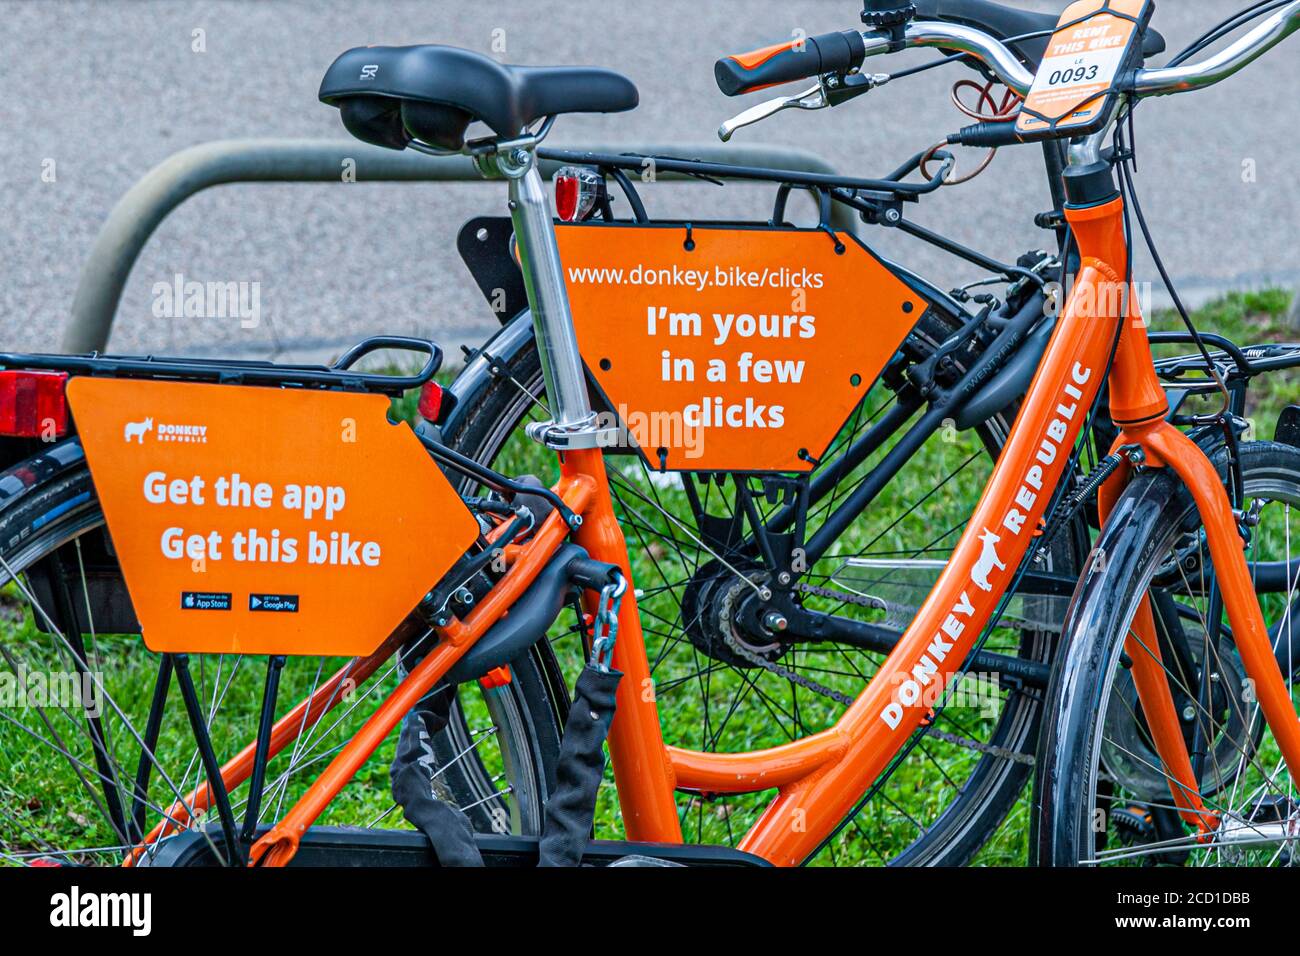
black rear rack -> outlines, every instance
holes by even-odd
[[[1300,367],[1300,343],[1268,343],[1240,346],[1220,334],[1201,331],[1198,336],[1206,346],[1218,372],[1225,382],[1248,382],[1254,377],[1271,372]],[[1215,391],[1218,383],[1207,376],[1205,358],[1197,352],[1188,354],[1155,359],[1156,373],[1168,384],[1192,391]],[[1190,333],[1182,331],[1152,332],[1149,337],[1151,345],[1195,345],[1195,340]]]
[[[0,369],[40,369],[79,375],[172,380],[280,387],[290,387],[372,392],[395,397],[430,380],[441,366],[443,356],[440,348],[431,341],[403,336],[374,336],[359,342],[331,365],[279,364],[267,361],[135,356],[0,353]],[[352,367],[364,356],[380,350],[395,350],[415,352],[428,356],[421,369],[412,375],[396,375],[353,371]]]

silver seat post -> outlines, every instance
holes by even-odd
[[[520,261],[532,317],[552,421],[530,425],[529,435],[556,448],[594,447],[598,436],[588,396],[586,381],[571,315],[549,200],[533,149],[520,146],[498,156],[497,167],[508,180],[510,207]]]

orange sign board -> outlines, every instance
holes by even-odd
[[[1025,101],[1017,123],[1018,133],[1027,134],[1089,126],[1098,120],[1109,91],[1128,62],[1133,41],[1150,0],[1078,0],[1065,10],[1038,69],[1034,83]]]
[[[148,648],[160,652],[361,655],[373,652],[477,537],[479,525],[406,425],[388,422],[389,400],[380,395],[174,382],[75,377],[66,390],[109,530]]]
[[[580,351],[588,368],[630,436],[652,467],[670,470],[809,471],[927,307],[923,299],[850,235],[816,230],[709,227],[683,226],[566,225],[556,229]]]

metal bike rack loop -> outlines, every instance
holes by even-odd
[[[352,161],[356,182],[444,181],[483,181],[468,156],[436,157],[375,147],[353,140],[259,139],[218,140],[181,150],[150,170],[117,202],[96,239],[81,276],[62,343],[64,353],[105,351],[124,286],[142,249],[159,224],[186,199],[211,186],[244,182],[297,182],[344,183],[345,162]],[[836,170],[818,156],[804,150],[776,147],[707,144],[639,145],[565,147],[574,151],[627,152],[643,155],[688,157],[713,162],[765,167],[789,171],[835,174]],[[837,228],[853,231],[853,212],[836,204],[833,221]],[[690,177],[662,172],[656,179],[664,181],[688,181]],[[542,173],[549,179],[559,164],[543,160]]]

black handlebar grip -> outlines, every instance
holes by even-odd
[[[865,45],[861,34],[856,31],[842,31],[794,40],[747,53],[723,57],[714,64],[715,79],[721,91],[729,97],[772,86],[833,72],[847,72],[860,66],[865,58]]]

